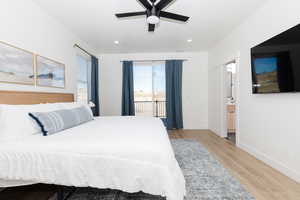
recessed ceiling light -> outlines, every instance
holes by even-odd
[[[119,44],[119,41],[114,41],[115,44]]]
[[[191,39],[188,39],[187,42],[190,43],[194,40]]]

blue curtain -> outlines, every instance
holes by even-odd
[[[90,101],[91,100],[95,105],[92,109],[94,116],[98,116],[100,115],[99,98],[99,80],[98,76],[99,71],[98,66],[98,60],[96,57],[92,56],[91,57],[91,95],[90,93],[91,97]]]
[[[134,95],[134,89],[133,70],[133,61],[124,61],[123,64],[123,71],[122,98],[122,116],[134,116],[135,114]]]
[[[166,63],[166,113],[167,117],[166,122],[167,129],[171,130],[172,129],[182,129],[183,127],[182,105],[182,70],[183,61],[181,60],[167,60]]]

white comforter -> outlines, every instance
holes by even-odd
[[[11,186],[15,183],[18,185],[34,183],[43,183],[82,187],[88,187],[118,189],[129,193],[141,191],[151,194],[156,195],[166,196],[168,200],[182,200],[185,194],[185,181],[182,173],[176,160],[166,131],[162,124],[161,120],[153,118],[135,117],[100,117],[91,122],[85,124],[47,137],[36,135],[23,140],[3,143],[0,144],[0,180],[0,187]]]

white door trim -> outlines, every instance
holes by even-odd
[[[221,86],[220,84],[221,92],[221,96],[220,94],[221,100],[220,98],[221,107],[220,105],[221,111],[221,137],[225,138],[228,136],[227,125],[227,97],[226,74],[227,76],[226,64],[225,64],[221,65],[220,75],[221,77]]]

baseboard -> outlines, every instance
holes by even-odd
[[[249,153],[258,159],[264,162],[269,165],[273,168],[277,170],[283,174],[296,181],[300,183],[300,174],[293,170],[287,167],[283,164],[270,158],[266,155],[254,149],[247,145],[239,143],[238,147]]]
[[[201,124],[197,126],[187,126],[189,125],[185,126],[184,125],[184,130],[208,130],[208,127],[204,125],[201,125]]]

